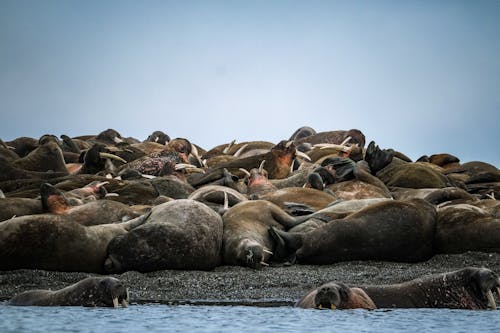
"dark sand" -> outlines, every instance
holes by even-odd
[[[486,267],[500,274],[500,253],[485,253],[469,252],[461,255],[438,255],[425,262],[417,263],[401,263],[366,261],[344,262],[332,265],[317,266],[307,265],[297,265],[285,267],[267,267],[261,270],[254,270],[249,268],[229,266],[221,266],[212,271],[173,271],[167,270],[148,273],[129,272],[119,275],[113,275],[126,283],[130,288],[131,303],[202,304],[216,304],[233,305],[237,304],[267,306],[291,305],[309,290],[329,281],[336,281],[355,284],[382,284],[403,282],[424,275],[447,272],[470,266]],[[37,270],[0,271],[0,300],[6,300],[23,291],[33,289],[59,289],[76,282],[88,276],[96,276],[96,274],[82,273],[53,272]]]

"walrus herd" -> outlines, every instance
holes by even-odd
[[[432,154],[413,161],[403,153],[389,148],[381,148],[373,140],[365,147],[365,136],[358,129],[317,132],[310,127],[301,127],[288,139],[275,143],[263,141],[227,143],[208,149],[183,138],[171,138],[161,131],[155,131],[144,141],[122,135],[111,128],[98,134],[74,137],[47,134],[39,138],[21,137],[0,143],[0,270],[32,269],[109,274],[131,271],[148,272],[167,269],[184,270],[211,270],[220,265],[239,265],[259,270],[271,265],[313,264],[322,265],[351,260],[375,260],[422,263],[436,254],[475,251],[500,253],[500,180],[500,171],[493,165],[478,161],[463,163],[452,154]],[[500,296],[500,281],[497,275],[486,268],[469,267],[439,276],[427,276],[398,285],[374,286],[363,285],[349,286],[340,281],[333,281],[312,290],[296,304],[304,308],[331,308],[442,307],[472,309],[497,308],[493,294]],[[14,305],[62,305],[117,306],[117,300],[125,306],[128,299],[127,289],[117,279],[104,277],[85,280],[58,291],[31,291],[17,296],[9,302]]]

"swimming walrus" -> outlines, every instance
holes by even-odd
[[[7,304],[17,306],[67,306],[106,307],[113,307],[117,308],[119,303],[124,307],[127,307],[127,303],[129,299],[128,289],[118,279],[111,277],[88,277],[74,284],[56,291],[48,290],[34,290],[26,291],[13,297]]]
[[[342,219],[333,220],[318,228],[308,233],[288,233],[273,227],[269,230],[282,259],[291,255],[298,263],[307,264],[330,264],[341,261],[358,260],[381,260],[411,262],[416,262],[429,259],[433,254],[433,241],[436,222],[436,211],[434,206],[421,199],[414,199],[407,201],[387,200],[367,207]]]
[[[355,309],[359,308],[366,309],[375,309],[376,306],[371,299],[362,289],[355,287],[349,287],[342,283],[329,282],[309,292],[300,299],[295,305],[295,307],[310,309]]]
[[[500,299],[500,281],[498,276],[492,271],[485,268],[468,267],[463,269],[451,272],[426,276],[421,277],[404,283],[388,285],[364,285],[356,286],[363,290],[373,301],[378,308],[440,308],[463,309],[496,309],[496,303],[494,299],[493,293],[496,293]]]

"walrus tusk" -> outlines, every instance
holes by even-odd
[[[263,249],[263,252],[268,254],[273,255],[273,252],[270,251],[266,249]]]
[[[288,141],[285,146],[287,148],[289,148],[293,143],[293,141]]]
[[[113,193],[108,193],[105,195],[105,199],[107,197],[117,197],[120,195],[117,193],[111,192]]]
[[[185,169],[190,171],[191,172],[205,173],[206,172],[202,169],[190,164],[180,163],[179,163],[175,165],[175,170],[180,170]]]
[[[333,304],[331,304],[330,308],[331,310],[335,310],[336,308],[337,307]]]
[[[239,168],[239,170],[243,172],[243,174],[244,172],[246,176],[250,177],[251,176],[250,171],[249,173],[246,169],[242,168]]]
[[[142,177],[148,179],[152,179],[157,178],[156,176],[152,175],[145,174],[141,174]]]
[[[239,157],[248,146],[248,144],[245,144],[241,146],[233,155],[235,157]]]
[[[223,207],[224,211],[228,210],[229,209],[229,205],[228,196],[226,191],[224,191],[224,203]]]
[[[0,190],[0,198],[3,198],[1,199],[6,198],[5,195],[1,189]]]
[[[112,299],[113,303],[113,307],[116,308],[118,308],[118,298],[116,297]]]
[[[259,167],[258,172],[261,173],[262,173],[264,169],[264,165],[266,161],[267,160],[262,160]]]
[[[311,158],[306,154],[302,152],[297,150],[296,153],[296,155],[308,161],[311,161]]]
[[[200,157],[197,149],[195,145],[193,143],[191,151],[191,155],[193,155],[196,159],[200,165],[201,167],[206,166],[203,163],[203,162]]]
[[[269,264],[263,261],[262,261],[259,263],[263,266],[268,267],[269,265]]]
[[[123,140],[117,137],[115,137],[114,136],[113,141],[118,144],[119,143],[125,142]]]
[[[344,146],[345,145],[352,139],[351,136],[348,136],[340,145]]]
[[[116,155],[108,153],[102,152],[100,152],[99,155],[102,158],[115,159],[113,160],[119,161],[125,164],[127,163],[127,161],[120,157]]]
[[[126,308],[127,306],[127,301],[124,299],[122,299],[121,304],[123,308]]]
[[[232,140],[224,149],[222,152],[224,154],[228,154],[230,149],[234,144],[236,141],[237,140]]]
[[[332,144],[317,144],[313,146],[322,149],[326,149],[330,148],[342,151],[343,152],[350,152],[352,148],[352,147],[342,145]]]
[[[489,306],[492,310],[496,310],[496,303],[493,294],[491,290],[488,290],[486,294],[488,300],[488,304]]]

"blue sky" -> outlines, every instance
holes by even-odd
[[[500,167],[500,1],[114,1],[48,1],[0,0],[0,138],[7,140],[20,136],[38,137],[44,133],[76,135],[94,134],[112,127],[123,135],[144,139],[155,130],[162,130],[172,137],[185,137],[207,149],[228,141],[264,140],[275,142],[287,138],[300,126],[308,125],[319,131],[356,128],[383,147],[397,149],[414,159],[426,154],[449,152],[463,161],[482,160]]]

